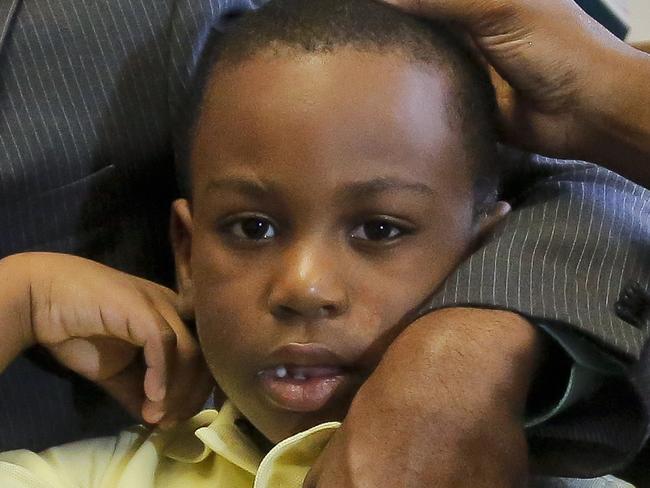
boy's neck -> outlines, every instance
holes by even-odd
[[[270,441],[257,429],[253,425],[249,420],[244,417],[240,417],[235,420],[235,425],[247,438],[251,439],[258,448],[263,454],[267,454],[275,445]]]

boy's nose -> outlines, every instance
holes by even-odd
[[[339,275],[336,263],[331,261],[326,254],[313,248],[306,247],[301,249],[292,250],[287,253],[273,281],[269,295],[269,307],[272,314],[279,318],[285,319],[298,318],[313,320],[336,317],[344,313],[348,309],[349,303],[348,296],[345,285]]]

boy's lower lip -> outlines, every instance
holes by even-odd
[[[296,412],[311,412],[319,410],[333,397],[336,391],[344,382],[346,377],[343,370],[336,370],[324,375],[302,379],[298,379],[290,377],[280,378],[270,372],[262,372],[258,377],[265,394],[275,405],[283,409]]]

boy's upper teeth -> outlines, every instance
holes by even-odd
[[[293,379],[301,380],[305,380],[310,376],[304,368],[295,366],[287,368],[285,365],[281,365],[276,367],[274,372],[276,377],[281,378],[285,378],[289,377]]]
[[[329,366],[310,366],[288,365],[278,365],[269,372],[277,378],[282,379],[288,378],[298,380],[306,380],[311,378],[328,377],[340,374],[340,368]]]

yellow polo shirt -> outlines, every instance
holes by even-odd
[[[300,488],[309,470],[333,433],[341,425],[337,422],[325,423],[295,435],[281,442],[265,455],[259,449],[234,423],[240,415],[231,403],[227,402],[220,411],[206,410],[169,431],[150,430],[140,426],[123,432],[115,437],[88,440],[53,448],[38,454],[24,450],[12,451],[0,454],[0,488],[160,488],[164,487],[201,488]]]
[[[295,435],[279,443],[265,455],[234,423],[241,416],[228,401],[219,413],[213,410],[206,410],[175,428],[166,432],[138,427],[125,431],[115,437],[87,440],[49,449],[39,454],[23,450],[0,453],[0,488],[266,488],[301,488],[304,478],[334,432],[340,426],[338,422],[325,423]],[[611,476],[595,479],[533,478],[528,486],[534,488],[634,488],[634,486]]]

